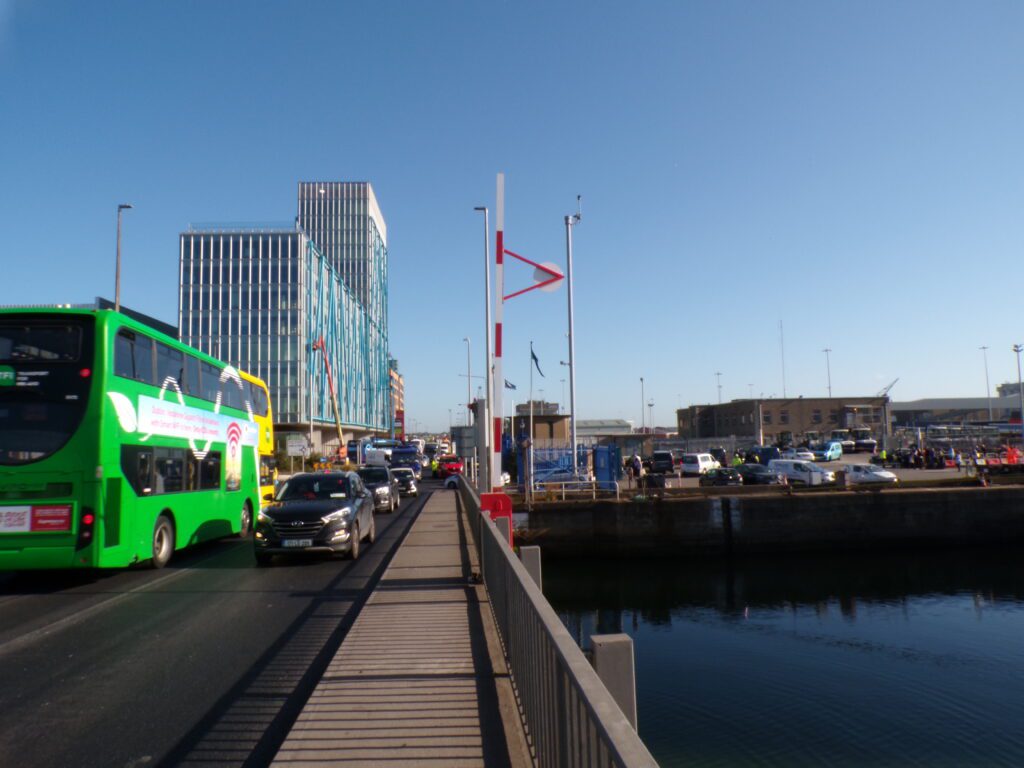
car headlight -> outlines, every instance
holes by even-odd
[[[389,488],[386,486],[382,486],[375,489],[375,494],[379,496],[384,496],[389,492]]]
[[[350,518],[350,510],[346,508],[346,509],[335,511],[326,515],[321,518],[323,522],[327,524],[337,522],[347,522]]]
[[[269,525],[273,523],[273,518],[261,511],[257,514],[257,523]]]

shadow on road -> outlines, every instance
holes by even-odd
[[[170,751],[157,765],[166,767],[203,765],[264,766],[271,762],[356,618],[429,496],[425,493],[408,511],[394,520],[402,525],[397,541],[390,550],[377,556],[372,546],[351,568],[346,568],[321,590],[311,595],[310,604],[251,668]],[[359,587],[350,586],[354,579]]]

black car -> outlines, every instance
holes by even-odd
[[[391,468],[392,475],[398,483],[399,492],[400,496],[409,496],[418,497],[418,488],[416,482],[417,479],[412,468]]]
[[[744,481],[742,476],[736,469],[730,468],[719,468],[715,469],[710,469],[699,477],[699,486],[738,486],[743,485]]]
[[[722,446],[709,448],[707,452],[716,460],[717,460],[722,467],[726,467],[728,463],[726,450]]]
[[[255,557],[258,565],[269,565],[273,555],[302,552],[331,554],[346,553],[353,559],[358,558],[362,540],[373,543],[376,538],[372,496],[356,473],[350,472],[298,473],[283,484],[271,503],[258,513],[254,534]]]
[[[769,485],[781,483],[781,478],[776,472],[761,464],[743,464],[734,468],[742,476],[744,484],[749,485]]]
[[[651,474],[672,474],[675,470],[673,454],[669,451],[654,451],[650,459],[648,469]]]
[[[398,507],[400,502],[397,484],[388,467],[380,465],[367,465],[359,467],[357,471],[364,484],[373,496],[375,511],[394,512]]]

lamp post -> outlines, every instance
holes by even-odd
[[[644,390],[644,377],[640,377],[641,391],[641,434],[645,433],[644,412],[645,397]]]
[[[715,374],[717,381],[718,403],[720,405],[722,401],[721,396],[721,372],[716,372]]]
[[[1018,391],[1020,407],[1022,430],[1022,446],[1024,446],[1024,387],[1022,387],[1021,370],[1021,361],[1020,356],[1022,351],[1024,351],[1024,345],[1018,344],[1014,344],[1013,349],[1017,357],[1018,381]]]
[[[491,297],[489,251],[489,214],[487,206],[478,206],[473,209],[484,214],[484,253],[485,275],[485,384],[484,403],[482,411],[483,433],[483,452],[478,454],[483,458],[480,462],[481,474],[481,482],[480,487],[490,490],[498,484],[491,481],[492,468],[491,464],[492,456],[491,448],[492,428],[490,413],[492,402],[491,319]]]
[[[577,476],[578,467],[577,454],[577,436],[575,410],[575,371],[574,358],[573,305],[572,250],[573,246],[572,233],[573,227],[581,221],[580,196],[577,196],[578,209],[576,214],[564,216],[566,232],[567,266],[566,278],[567,282],[569,367],[570,421],[570,438],[573,466],[573,478]]]
[[[979,348],[983,353],[983,358],[985,370],[986,388],[986,393],[988,408],[988,417],[990,424],[993,420],[993,414],[992,403],[990,393],[989,373],[987,363],[987,346],[980,346]]]
[[[566,379],[562,378],[560,381],[562,388],[560,402],[560,408],[564,407],[565,399],[565,387]]]
[[[649,420],[651,425],[651,434],[654,435],[654,430],[653,411],[654,403],[653,398],[648,401]]]
[[[116,255],[115,278],[115,311],[120,311],[120,282],[121,260],[121,233],[122,211],[128,209],[132,209],[134,205],[127,203],[118,204],[117,211],[117,232]]]
[[[830,370],[830,356],[831,348],[826,348],[822,350],[825,354],[826,357],[828,389],[828,396],[831,400],[832,396],[832,392]]]

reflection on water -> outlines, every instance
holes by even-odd
[[[1024,571],[1021,551],[857,556],[793,557],[736,561],[547,561],[544,566],[544,593],[584,648],[591,634],[625,631],[635,639],[640,733],[662,766],[743,766],[1024,765]]]

